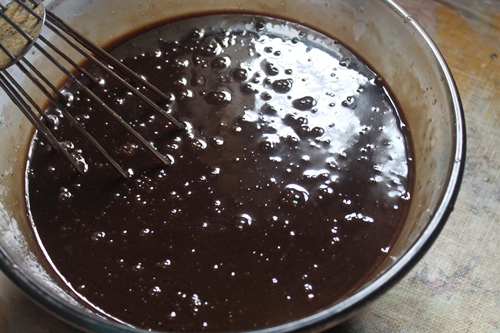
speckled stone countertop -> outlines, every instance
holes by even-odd
[[[450,219],[436,242],[416,267],[399,283],[360,314],[338,327],[331,329],[329,333],[374,332],[500,332],[500,62],[500,0],[398,0],[429,33],[440,49],[449,65],[457,83],[464,105],[468,137],[466,168],[461,191]],[[23,333],[76,333],[81,332],[54,318],[34,304],[0,272],[0,332]]]

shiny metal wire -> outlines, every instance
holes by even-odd
[[[92,144],[121,175],[126,178],[127,173],[75,118],[64,104],[65,98],[59,90],[25,55],[27,51],[33,48],[57,67],[64,76],[78,85],[85,91],[87,95],[105,110],[160,162],[167,165],[171,162],[108,105],[104,102],[78,78],[77,72],[96,83],[96,79],[83,68],[72,60],[71,56],[57,47],[44,36],[44,30],[49,31],[72,49],[76,51],[87,60],[102,70],[126,89],[148,107],[166,119],[176,129],[183,129],[183,124],[178,121],[156,103],[139,90],[153,93],[164,101],[168,101],[168,97],[141,77],[129,69],[108,53],[69,26],[38,2],[34,0],[14,0],[6,6],[0,4],[0,23],[15,30],[14,33],[25,39],[24,49],[19,55],[10,50],[4,39],[0,41],[0,51],[9,58],[5,66],[0,65],[0,86],[12,101],[30,121],[56,151],[64,154],[78,172],[85,173],[83,165],[63,147],[60,141],[56,138],[47,125],[50,121],[42,108],[7,70],[8,67],[16,66],[54,106],[61,110],[64,115]],[[37,35],[23,30],[26,20],[20,23],[15,20],[10,12],[12,3],[16,5],[17,10],[22,12],[29,24],[44,26],[41,34]],[[65,60],[60,61],[56,57]]]

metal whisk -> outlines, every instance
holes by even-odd
[[[50,121],[44,111],[6,69],[13,65],[17,66],[20,70],[69,120],[100,152],[107,160],[123,177],[127,177],[127,173],[71,114],[61,101],[65,100],[64,96],[47,77],[40,72],[25,56],[30,49],[35,48],[52,63],[68,78],[85,90],[89,97],[95,101],[142,144],[149,151],[162,163],[168,166],[169,160],[159,153],[153,145],[146,140],[129,124],[125,121],[94,93],[81,82],[74,73],[74,69],[96,83],[96,79],[83,68],[74,62],[67,53],[63,52],[40,33],[41,29],[45,26],[73,49],[114,79],[147,106],[165,118],[177,129],[183,128],[183,124],[178,121],[138,89],[139,86],[155,94],[166,102],[169,98],[156,88],[99,47],[66,24],[50,11],[46,10],[42,4],[34,0],[15,0],[6,5],[0,4],[0,86],[55,150],[64,154],[79,173],[84,173],[83,166],[65,149],[47,126]],[[65,64],[55,59],[54,54],[65,60]],[[45,122],[40,117],[44,118]]]

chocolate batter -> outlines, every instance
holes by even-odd
[[[76,86],[63,86],[71,111],[132,176],[127,180],[120,179],[99,153],[74,131],[57,109],[49,109],[55,132],[88,170],[80,177],[63,157],[36,135],[33,140],[26,175],[28,204],[34,229],[54,266],[70,287],[102,314],[141,328],[170,331],[231,331],[259,329],[305,317],[338,302],[358,288],[385,257],[405,217],[411,183],[411,154],[409,138],[399,112],[379,77],[342,46],[330,38],[296,24],[270,18],[245,15],[216,15],[173,22],[129,39],[113,50],[113,54],[172,98],[158,102],[187,126],[186,130],[178,132],[95,69],[90,68],[101,81],[88,85],[171,160],[172,166],[162,167]]]

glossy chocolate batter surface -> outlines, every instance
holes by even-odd
[[[257,16],[232,15],[195,18],[168,24],[125,41],[113,51],[118,58],[170,96],[170,100],[158,102],[187,126],[185,131],[174,132],[169,123],[138,102],[98,70],[92,69],[100,83],[87,84],[171,160],[172,166],[162,167],[76,86],[63,86],[72,113],[127,170],[131,178],[122,181],[88,142],[79,136],[57,109],[50,109],[56,134],[88,169],[84,175],[78,176],[62,155],[53,152],[39,136],[34,137],[27,168],[27,201],[35,230],[53,265],[71,288],[101,313],[133,326],[168,331],[229,331],[265,328],[310,315],[339,301],[365,281],[387,253],[398,232],[409,199],[411,159],[409,139],[400,116],[380,79],[354,56],[331,39],[294,23]]]

